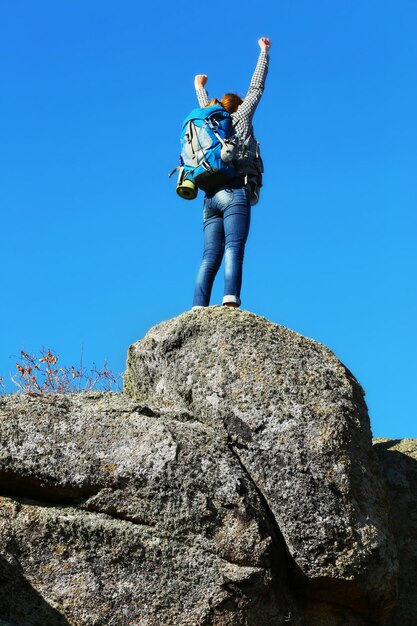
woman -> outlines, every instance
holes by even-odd
[[[254,174],[259,162],[258,145],[254,135],[252,121],[254,113],[263,93],[265,81],[268,69],[270,42],[269,38],[261,38],[258,42],[261,50],[248,92],[243,101],[237,94],[227,93],[220,101],[214,100],[210,101],[205,86],[207,82],[207,75],[196,75],[194,83],[199,106],[204,107],[218,102],[231,114],[233,133],[239,135],[239,148],[234,163],[238,176],[211,195],[207,194],[204,200],[204,250],[203,257],[197,277],[192,308],[199,308],[209,305],[213,283],[224,254],[225,258],[225,273],[223,305],[234,307],[239,307],[241,303],[240,297],[244,251],[250,224],[251,204],[257,203],[258,195]]]

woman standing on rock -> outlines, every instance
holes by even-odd
[[[215,277],[225,255],[225,275],[223,305],[237,307],[241,304],[240,297],[244,251],[250,224],[251,205],[255,204],[258,200],[263,168],[258,143],[255,138],[252,123],[253,116],[263,93],[268,69],[270,41],[267,37],[259,38],[260,53],[247,95],[243,100],[235,93],[226,93],[220,101],[214,100],[210,101],[205,86],[207,82],[207,75],[196,75],[194,83],[199,106],[204,107],[220,103],[231,115],[233,133],[239,137],[237,154],[233,162],[238,176],[212,194],[206,194],[204,201],[204,251],[195,286],[193,308],[208,306]]]

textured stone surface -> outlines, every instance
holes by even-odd
[[[395,600],[396,561],[394,548],[387,522],[387,506],[379,469],[372,449],[368,415],[361,388],[352,375],[326,347],[247,312],[218,306],[185,313],[151,329],[144,339],[130,347],[125,382],[125,393],[141,402],[190,415],[217,430],[232,447],[261,493],[284,538],[299,574],[307,580],[307,594],[313,615],[317,604],[331,600],[375,621],[382,621]]]
[[[0,626],[309,626],[374,626],[382,623],[395,597],[396,554],[388,524],[388,504],[371,444],[369,422],[360,386],[328,348],[244,311],[215,307],[186,313],[152,329],[142,341],[129,348],[126,395],[91,393],[68,397],[9,396],[0,398]],[[399,547],[404,562],[408,560],[413,526],[400,527],[406,539]],[[412,586],[403,579],[402,598],[409,598]],[[403,626],[408,626],[405,609],[395,608]],[[412,518],[412,499],[403,510]]]
[[[199,625],[256,626],[260,624],[282,625],[290,614],[296,625],[302,623],[288,587],[286,558],[253,485],[238,460],[211,428],[179,414],[161,416],[148,408],[116,394],[92,393],[71,398],[14,396],[0,398],[0,542],[0,618],[13,624],[134,625]]]
[[[400,567],[400,572],[398,584],[398,600],[387,622],[387,626],[416,626],[417,622],[417,439],[394,440],[390,439],[376,439],[374,445],[387,486],[391,508],[392,523],[396,541]]]

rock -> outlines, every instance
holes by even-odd
[[[324,611],[322,605],[330,602],[350,609],[353,622],[357,618],[382,623],[395,601],[396,577],[395,549],[388,524],[386,498],[378,466],[372,449],[369,420],[362,389],[353,376],[328,348],[318,343],[248,312],[221,307],[212,307],[188,312],[151,329],[143,339],[129,348],[124,393],[140,402],[187,415],[216,430],[238,457],[260,493],[271,518],[284,538],[292,564],[292,571],[306,584],[307,614],[312,623],[319,624]],[[347,624],[347,612],[342,623]]]
[[[152,329],[144,339],[130,348],[125,383],[126,395],[93,392],[72,396],[5,396],[0,399],[0,626],[325,626],[373,626],[383,623],[395,599],[396,561],[384,486],[371,444],[369,421],[361,387],[350,373],[326,347],[247,312],[212,307],[183,314]]]
[[[294,624],[301,624],[300,611],[288,588],[286,559],[254,485],[236,458],[212,428],[180,414],[163,415],[117,394],[88,393],[73,397],[8,396],[0,399],[0,576],[4,583],[0,595],[0,618],[14,624],[53,626],[62,624],[93,625],[196,626],[200,624],[230,626],[283,625],[290,614]]]
[[[390,439],[376,439],[373,444],[386,482],[391,508],[391,513],[400,566],[400,571],[398,583],[398,601],[387,622],[386,626],[415,626],[417,622],[417,479],[417,439],[394,440]]]

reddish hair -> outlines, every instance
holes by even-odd
[[[208,107],[216,105],[220,105],[224,107],[226,111],[230,113],[234,113],[238,108],[242,104],[243,100],[240,96],[234,93],[226,93],[221,100],[214,98],[205,106]]]
[[[220,101],[222,105],[229,113],[233,113],[237,111],[238,107],[242,104],[243,100],[238,94],[232,93],[226,93]]]
[[[206,106],[205,104],[205,108],[211,107],[212,106],[219,105],[223,106],[222,102],[217,99],[218,98],[213,98]]]

